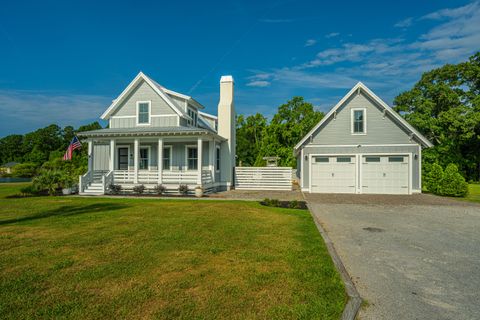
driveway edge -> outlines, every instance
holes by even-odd
[[[332,259],[337,270],[340,274],[345,286],[347,294],[349,299],[346,305],[342,314],[342,320],[354,320],[362,304],[362,300],[343,263],[337,253],[332,242],[327,233],[323,228],[320,222],[313,213],[307,201],[307,206],[312,217],[316,225],[318,230],[322,237],[327,247],[327,249]]]

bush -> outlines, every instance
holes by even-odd
[[[37,195],[39,194],[39,190],[32,184],[29,185],[24,187],[20,189],[22,196],[26,196]]]
[[[163,195],[166,191],[167,188],[164,186],[160,184],[154,187],[154,192],[159,195]]]
[[[443,176],[437,189],[437,193],[440,195],[458,197],[465,197],[468,193],[468,185],[463,176],[458,172],[458,168],[455,164],[451,163],[446,168],[444,172]]]
[[[442,181],[444,174],[442,167],[437,163],[434,163],[430,168],[429,172],[425,175],[424,182],[424,184],[427,190],[432,193],[437,194],[439,189],[440,183]]]
[[[12,170],[12,176],[15,177],[24,177],[29,178],[34,176],[35,175],[38,168],[36,164],[34,163],[21,163],[23,164],[18,164],[13,167]]]
[[[144,185],[142,184],[143,185],[138,185],[133,187],[133,189],[134,193],[139,194],[143,194],[143,193],[145,190],[146,189]]]
[[[113,194],[119,194],[122,190],[122,186],[120,185],[110,184],[108,187],[109,192]]]
[[[188,185],[180,185],[178,189],[178,190],[181,195],[185,195],[187,194],[189,189],[188,190]]]
[[[51,196],[56,194],[58,189],[61,188],[62,178],[62,172],[55,170],[44,170],[44,169],[40,171],[40,174],[33,179],[33,187],[40,191],[44,190],[48,192]]]
[[[290,201],[289,204],[289,208],[290,208],[294,209],[299,208],[299,202],[296,200],[292,200],[294,201]]]

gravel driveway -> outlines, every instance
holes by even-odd
[[[360,311],[360,319],[480,319],[480,206],[473,204],[425,195],[403,196],[306,195],[312,210],[328,233],[355,284],[362,298],[366,299],[369,305]]]

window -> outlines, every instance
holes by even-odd
[[[137,124],[143,125],[147,124],[150,124],[150,102],[148,101],[140,101],[142,102],[137,102]]]
[[[402,156],[392,156],[388,158],[388,161],[391,162],[404,162],[404,157]]]
[[[216,148],[216,171],[220,171],[220,148],[218,145]]]
[[[149,168],[149,154],[150,148],[148,147],[140,147],[139,168],[141,170],[148,170]]]
[[[365,161],[368,163],[369,162],[380,162],[380,157],[365,157]]]
[[[337,162],[346,163],[350,163],[351,161],[351,157],[337,157]]]
[[[187,169],[190,170],[197,170],[198,168],[198,156],[197,147],[187,147]]]
[[[366,132],[366,127],[365,122],[366,118],[365,109],[352,109],[352,134],[365,134]]]
[[[190,108],[188,108],[188,114],[192,120],[188,120],[188,124],[193,126],[197,127],[198,120],[198,116],[196,111]]]
[[[327,157],[316,157],[315,160],[315,162],[320,163],[325,163],[329,162],[329,158]]]
[[[164,147],[163,152],[163,170],[170,170],[171,168],[171,154],[172,148],[170,147]]]

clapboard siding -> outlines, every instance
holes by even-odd
[[[151,88],[149,84],[144,81],[142,81],[125,99],[120,105],[116,112],[112,116],[136,116],[136,105],[137,101],[151,101],[151,114],[156,115],[172,115],[176,114],[174,110],[169,106],[165,100],[161,97]]]
[[[151,127],[170,127],[178,125],[178,116],[176,115],[163,116],[159,117],[152,115],[151,120]],[[110,119],[110,128],[131,128],[136,127],[136,116],[132,116],[128,118],[116,118],[114,117]]]
[[[292,190],[292,168],[288,167],[235,167],[235,189],[252,190]]]
[[[329,145],[336,144],[340,145],[363,144],[400,144],[411,143],[409,134],[396,123],[397,120],[393,119],[388,113],[386,116],[376,103],[363,93],[355,94],[342,105],[337,111],[336,118],[332,117],[320,127],[313,136],[312,143]],[[364,135],[355,135],[351,134],[351,108],[366,108],[366,123],[367,133]]]
[[[96,144],[98,145],[94,145],[94,148],[93,153],[94,151],[93,166],[94,170],[109,170],[109,161],[110,157],[109,154],[110,146],[105,144]]]

